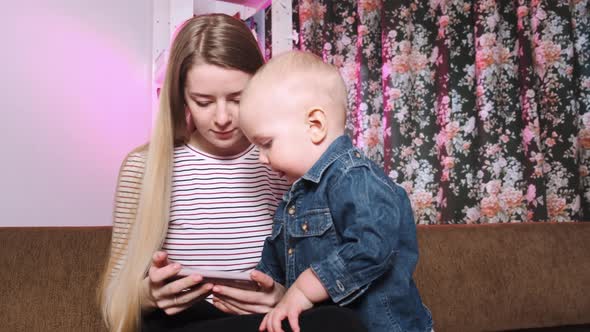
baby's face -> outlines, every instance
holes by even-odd
[[[305,174],[315,161],[311,159],[309,150],[311,142],[306,130],[303,110],[292,109],[297,105],[289,105],[289,98],[279,93],[272,96],[266,95],[260,91],[249,93],[242,99],[240,109],[240,122],[242,130],[251,142],[258,146],[260,153],[259,161],[286,177],[290,184]]]

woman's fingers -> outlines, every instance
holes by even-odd
[[[246,290],[228,286],[216,285],[213,290],[216,295],[222,296],[225,298],[230,298],[237,302],[245,304],[247,303],[257,305],[261,305],[269,307],[274,307],[282,297],[285,292],[285,288],[281,285],[275,283],[272,279],[272,285],[267,281],[263,281],[266,285],[261,285],[261,289],[257,291]]]
[[[175,306],[164,309],[162,309],[166,314],[170,316],[181,312],[189,308],[192,304],[184,304],[186,305],[179,306]]]
[[[258,304],[268,304],[270,301],[269,294],[264,292],[259,291],[255,291],[245,290],[237,288],[226,286],[216,285],[214,288],[214,293],[220,295],[221,295],[225,298],[231,298],[243,303]]]
[[[231,310],[226,306],[224,302],[214,297],[213,300],[213,305],[218,309],[225,313],[232,314],[237,314]]]
[[[166,283],[161,284],[161,288],[154,285],[153,293],[155,298],[167,298],[181,293],[187,289],[192,289],[192,291],[199,289],[203,287],[194,287],[202,282],[202,276],[198,275],[189,275],[191,276],[184,277],[177,280]]]
[[[227,313],[242,315],[253,313],[253,311],[247,311],[240,308],[228,302],[226,302],[218,298],[214,298],[213,304],[221,310]]]
[[[156,265],[152,264],[148,272],[148,275],[153,283],[158,283],[166,281],[168,279],[173,277],[179,273],[181,269],[181,265],[178,263],[168,263],[168,264],[160,267]]]
[[[167,253],[163,251],[157,251],[153,254],[152,259],[152,265],[158,268],[163,267],[168,264],[167,257]]]
[[[189,276],[181,277],[175,280],[182,267],[179,263],[172,263],[168,261],[166,252],[160,251],[156,251],[152,257],[152,263],[148,272],[148,279],[149,295],[156,306],[164,311],[167,315],[172,315],[187,309],[196,301],[200,301],[211,293],[214,284],[201,284],[203,279],[202,275],[194,274]]]
[[[206,297],[211,293],[211,289],[213,288],[213,284],[207,283],[194,288],[194,289],[185,290],[178,292],[175,296],[175,305],[180,305],[181,306],[185,304],[191,304],[197,300],[200,300]]]
[[[227,313],[240,314],[249,314],[258,313],[260,314],[269,312],[272,308],[272,307],[265,305],[244,303],[240,301],[235,300],[231,298],[216,294],[213,301],[217,301],[223,305],[225,305],[230,311]]]
[[[213,285],[209,283],[195,287],[189,290],[181,291],[170,296],[162,299],[158,303],[158,307],[164,310],[168,315],[172,314],[177,313],[191,306],[194,302],[199,301],[207,297],[211,292]]]
[[[226,313],[231,314],[241,314],[237,311],[239,311],[239,309],[232,305],[217,297],[213,297],[213,305],[220,310]]]
[[[194,274],[196,275],[190,275],[168,283],[163,287],[164,294],[179,294],[184,291],[188,289],[192,289],[193,290],[201,288],[205,285],[212,285],[210,284],[199,285],[203,280],[202,276]],[[199,286],[201,287],[194,287]]]
[[[271,277],[261,271],[255,270],[250,273],[251,278],[259,284],[263,290],[272,290],[274,287],[274,281]]]
[[[267,313],[279,302],[286,290],[282,285],[275,283],[271,277],[259,271],[254,271],[250,274],[252,279],[261,285],[261,289],[257,291],[245,290],[228,286],[216,285],[213,289],[214,294],[226,304],[230,305],[227,309],[232,311],[232,313],[239,313],[243,312],[252,313]],[[236,307],[236,310],[231,309]]]

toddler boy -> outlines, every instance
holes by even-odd
[[[317,303],[328,301],[355,309],[369,331],[379,332],[406,331],[431,331],[432,321],[429,310],[423,305],[412,277],[418,258],[416,228],[410,203],[405,191],[390,180],[378,166],[364,156],[344,133],[346,113],[346,89],[338,70],[312,54],[292,50],[273,58],[253,76],[242,95],[239,119],[240,127],[248,138],[260,148],[260,161],[286,176],[292,185],[275,212],[272,234],[266,241],[258,268],[289,289],[274,309],[266,315],[260,326],[260,330],[281,331],[281,321],[287,318],[294,332],[299,330],[298,317],[301,312],[312,307]]]

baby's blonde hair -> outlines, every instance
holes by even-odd
[[[344,129],[346,117],[347,103],[346,87],[338,69],[334,66],[326,63],[319,57],[311,53],[300,51],[289,51],[272,58],[252,78],[243,94],[242,100],[255,90],[262,91],[272,94],[275,89],[284,89],[298,102],[303,103],[297,106],[301,109],[307,109],[314,106],[319,106],[326,110],[338,126]]]

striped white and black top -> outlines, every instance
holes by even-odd
[[[259,151],[253,146],[238,155],[223,158],[206,154],[189,145],[183,145],[175,149],[170,218],[169,228],[163,249],[168,252],[169,259],[180,263],[186,267],[195,267],[212,270],[233,271],[247,271],[253,269],[259,261],[265,238],[272,232],[272,216],[283,193],[288,187],[285,181],[269,168],[258,161]]]
[[[213,156],[200,151],[193,146],[183,145],[175,148],[172,184],[170,219],[168,231],[163,247],[168,253],[169,259],[180,263],[184,266],[223,271],[248,271],[254,268],[259,261],[265,238],[270,235],[272,227],[272,216],[283,194],[290,186],[268,167],[258,161],[259,153],[257,148],[253,146],[238,155],[227,157]],[[121,167],[115,203],[111,259],[113,269],[111,273],[116,273],[121,267],[126,255],[129,231],[135,216],[146,158],[145,151],[131,153]]]

